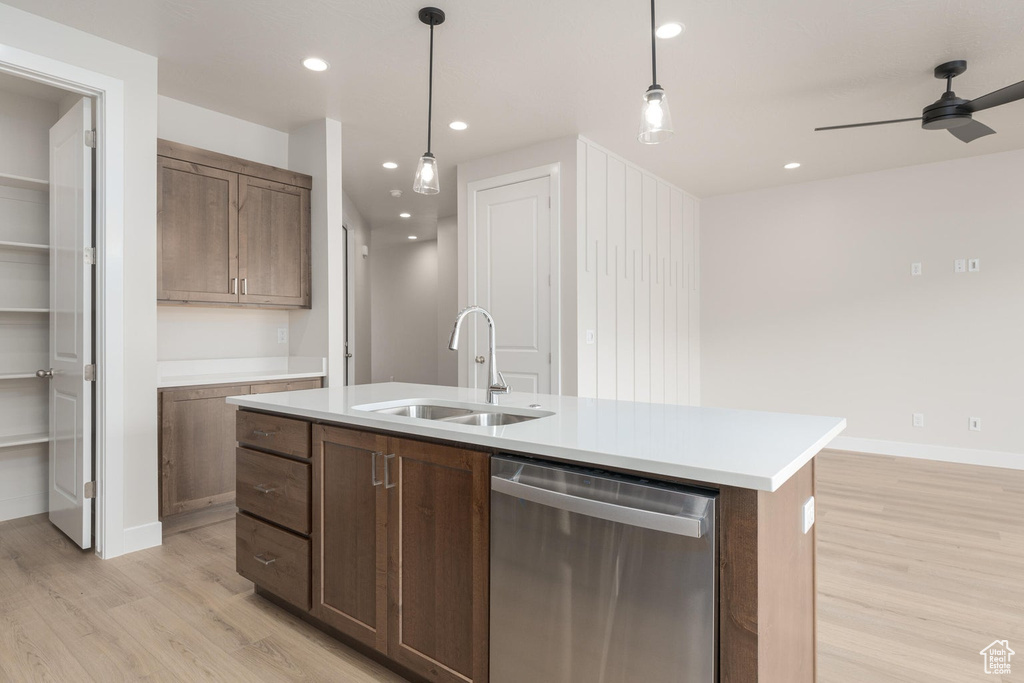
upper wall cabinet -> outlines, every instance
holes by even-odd
[[[227,305],[290,308],[311,307],[310,277],[310,199],[312,177],[160,139],[158,149],[158,301],[169,303],[199,305]]]

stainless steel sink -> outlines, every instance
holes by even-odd
[[[525,415],[506,413],[475,412],[468,415],[447,418],[443,419],[444,422],[477,426],[500,426],[519,423],[536,419],[543,416]]]
[[[426,404],[415,404],[379,409],[372,411],[379,413],[406,417],[436,420],[442,420],[459,417],[469,416],[473,413],[472,409]]]
[[[470,403],[459,403],[426,399],[413,399],[389,404],[370,404],[353,407],[359,410],[400,417],[424,419],[447,423],[471,426],[494,427],[516,424],[549,416],[555,414],[549,411],[515,408],[511,410],[504,410],[496,406]]]

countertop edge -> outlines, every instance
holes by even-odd
[[[234,375],[188,376],[158,380],[157,387],[159,389],[239,383],[273,381],[283,381],[303,379],[314,379],[326,377],[326,372],[318,372],[286,373],[259,373],[249,374],[241,373]]]
[[[623,462],[620,456],[561,446],[551,446],[507,436],[446,429],[406,419],[372,414],[360,415],[341,414],[309,408],[277,406],[242,395],[226,398],[227,403],[264,412],[288,415],[342,425],[369,428],[428,438],[453,441],[500,450],[505,450],[558,459],[586,466],[617,468],[655,477],[670,477],[717,485],[771,492],[778,490],[789,478],[805,465],[847,427],[845,417],[825,434],[808,447],[787,466],[772,476],[748,474],[732,471],[714,470],[703,467],[635,459]]]

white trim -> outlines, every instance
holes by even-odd
[[[95,552],[104,559],[125,553],[124,506],[124,206],[124,164],[125,106],[123,81],[70,64],[5,45],[0,45],[0,71],[83,95],[96,98],[96,125],[97,135],[95,184],[96,244],[98,255],[95,298],[96,314],[96,337],[95,356],[98,368],[95,407],[95,471],[98,487],[95,511]]]
[[[162,522],[153,522],[134,527],[126,528],[123,535],[123,541],[124,553],[129,553],[149,548],[158,546],[162,544]]]
[[[467,183],[467,246],[468,252],[467,301],[462,305],[472,305],[476,296],[476,214],[478,193],[503,186],[545,178],[549,178],[549,191],[551,200],[549,220],[550,250],[549,272],[551,279],[550,295],[551,329],[551,387],[549,393],[558,395],[562,393],[561,357],[562,353],[561,325],[562,321],[561,292],[562,285],[561,262],[561,162],[557,162],[474,181]],[[474,362],[468,351],[469,345],[459,349],[459,386],[468,386],[474,371]]]
[[[48,494],[44,492],[24,496],[0,501],[0,522],[43,513],[46,513],[48,509]]]
[[[839,451],[868,454],[915,458],[937,461],[1020,470],[1024,470],[1024,453],[950,447],[924,444],[842,436],[834,439],[824,449]]]

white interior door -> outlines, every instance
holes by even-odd
[[[85,485],[92,480],[92,382],[86,380],[85,367],[92,362],[93,344],[92,313],[93,268],[86,259],[86,249],[93,245],[92,206],[92,150],[86,144],[86,132],[92,130],[92,103],[84,97],[50,129],[50,367],[52,375],[49,394],[50,444],[49,461],[49,519],[83,549],[92,545],[92,501],[86,498]]]
[[[475,278],[468,303],[483,306],[495,318],[498,365],[509,385],[517,392],[552,393],[551,240],[551,180],[548,176],[480,191],[476,195],[475,226]],[[468,358],[470,386],[480,388],[489,386],[486,362],[477,362],[487,356],[487,326],[482,316],[474,316],[475,320]]]

